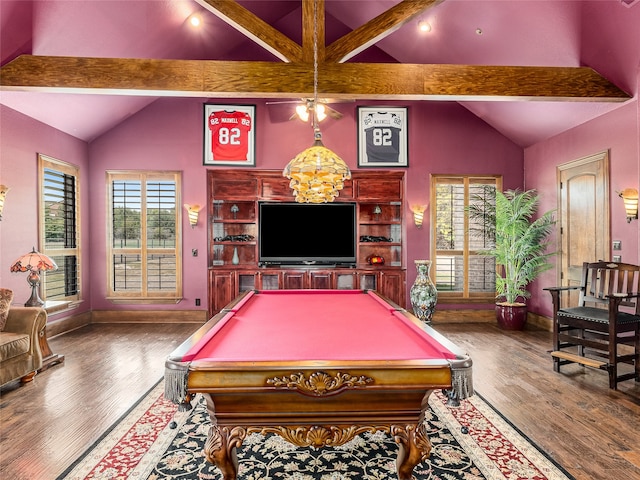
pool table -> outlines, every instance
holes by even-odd
[[[383,431],[391,435],[398,444],[397,472],[399,480],[410,480],[415,466],[429,456],[431,448],[423,421],[430,394],[437,389],[445,390],[453,403],[472,394],[471,359],[456,346],[408,312],[372,291],[356,290],[271,290],[246,292],[232,302],[189,338],[168,357],[165,367],[165,396],[185,410],[197,392],[205,395],[212,425],[205,448],[206,458],[220,469],[225,480],[236,480],[238,465],[236,452],[247,435],[254,432],[274,433],[299,446],[324,447],[342,445],[363,432]]]

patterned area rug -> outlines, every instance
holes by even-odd
[[[193,411],[176,414],[176,407],[163,398],[164,385],[161,381],[146,396],[67,471],[57,480],[113,479],[170,480],[223,480],[220,471],[204,459],[203,449],[209,426],[209,419],[203,397],[198,394]],[[459,408],[447,408],[445,398],[438,393],[431,396],[426,422],[433,449],[429,459],[414,468],[415,480],[546,480],[569,480],[573,478],[551,460],[514,428],[478,395],[464,401]],[[317,450],[297,447],[276,436],[248,435],[239,451],[239,480],[396,480],[395,461],[397,446],[389,436],[381,433],[359,435],[342,447]],[[177,428],[171,428],[171,420],[177,421]]]

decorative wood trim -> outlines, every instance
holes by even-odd
[[[311,447],[315,448],[334,447],[343,445],[351,440],[357,435],[364,433],[373,433],[380,431],[388,434],[393,426],[379,425],[332,425],[330,426],[318,425],[312,426],[275,426],[249,427],[246,432],[251,433],[255,432],[264,435],[271,433],[280,436],[287,441],[295,445],[302,447]],[[401,428],[405,429],[410,427],[402,426]]]
[[[206,310],[166,311],[117,311],[115,310],[105,311],[96,310],[92,312],[86,312],[58,320],[51,321],[46,325],[47,339],[78,329],[93,323],[186,323],[203,324],[209,319]]]
[[[196,323],[200,324],[207,321],[207,314],[206,310],[163,310],[159,311],[155,310],[118,311],[108,310],[94,310],[91,315],[91,323]]]
[[[433,317],[433,324],[472,323],[496,323],[495,311],[492,309],[481,310],[473,309],[453,309],[451,310],[436,310]],[[527,319],[527,324],[532,327],[547,331],[552,331],[552,320],[546,316],[529,312]]]
[[[72,331],[90,324],[91,322],[91,312],[85,312],[77,314],[58,320],[48,321],[46,328],[47,338],[50,339],[56,336]]]
[[[348,373],[342,372],[337,372],[334,374],[329,374],[322,371],[318,371],[306,376],[304,372],[299,372],[286,376],[267,379],[267,384],[279,389],[284,389],[295,390],[302,394],[315,397],[335,395],[346,389],[350,389],[361,388],[374,381],[372,378],[363,375],[359,376],[354,376]]]
[[[476,310],[468,309],[446,310],[436,310],[432,320],[434,324],[443,323],[495,323],[496,321],[495,311],[493,309],[489,310]]]
[[[546,331],[553,331],[553,320],[546,316],[534,313],[528,312],[527,320],[527,324],[531,326],[539,328]]]

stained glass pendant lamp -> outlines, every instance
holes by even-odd
[[[344,186],[345,180],[351,179],[351,172],[345,162],[335,153],[323,145],[322,136],[318,124],[317,112],[315,108],[310,112],[313,116],[314,140],[313,145],[300,153],[284,168],[283,175],[291,180],[290,185],[294,193],[296,202],[303,203],[324,203],[334,201]],[[314,106],[318,104],[318,86],[317,9],[317,2],[314,2]]]

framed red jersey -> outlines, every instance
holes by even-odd
[[[204,165],[212,165],[255,166],[255,105],[204,104]]]

